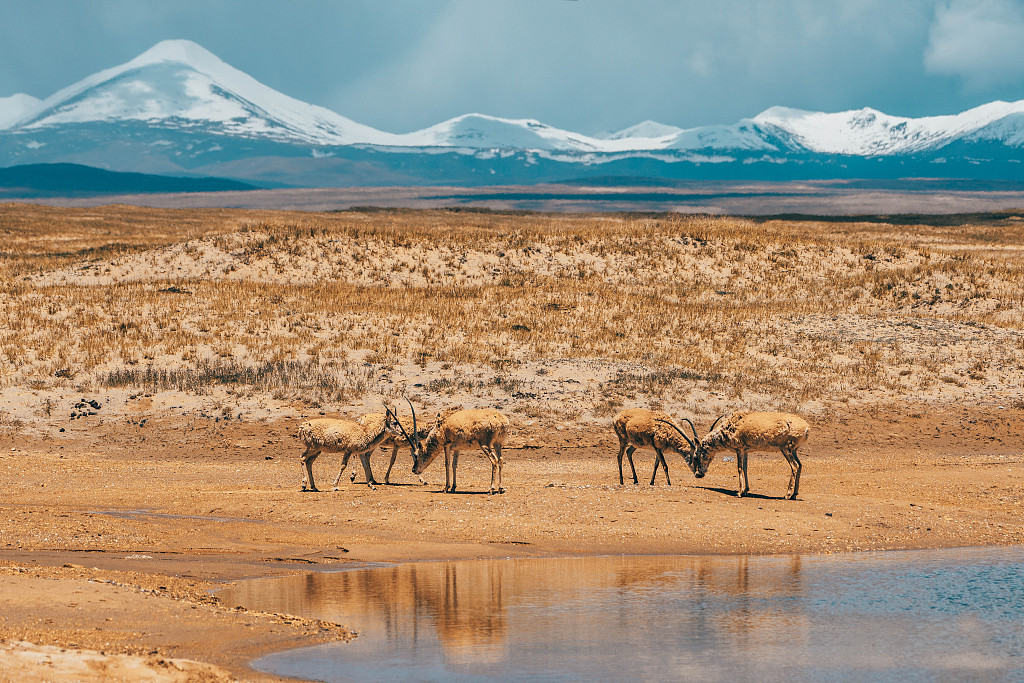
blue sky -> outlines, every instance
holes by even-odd
[[[617,130],[647,119],[683,127],[734,122],[775,105],[830,111],[869,107],[904,116],[954,113],[988,101],[1024,99],[1024,0],[520,0],[159,0],[0,0],[0,97],[22,92],[42,98],[96,71],[127,61],[163,39],[190,38],[260,81],[291,96],[326,107],[362,123],[401,134],[460,114],[474,112],[514,118],[536,118],[552,125],[591,134]]]

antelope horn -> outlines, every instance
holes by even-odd
[[[685,418],[681,418],[682,420],[689,424],[693,433],[694,437],[694,442],[691,442],[691,447],[695,443],[700,441],[700,438],[694,425],[689,419]]]
[[[414,406],[408,398],[409,397],[405,397],[405,399],[409,405],[412,413],[413,426],[413,436],[416,440],[418,445],[419,440],[419,436]],[[415,450],[415,446],[414,448],[410,439],[410,447]]]
[[[692,449],[694,446],[694,442],[690,440],[688,436],[676,425],[674,423],[667,420],[660,419],[656,419],[656,421],[666,424],[672,427],[685,439]],[[688,420],[685,421],[689,422]]]
[[[398,417],[397,412],[393,411],[386,403],[385,405],[385,409],[388,415],[394,418],[399,428],[403,435],[410,444],[411,447],[412,445],[411,441],[399,418]]]
[[[709,432],[714,430],[719,421],[725,417],[725,415],[722,415],[714,421],[714,422],[709,430]]]

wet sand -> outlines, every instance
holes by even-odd
[[[798,501],[783,500],[790,471],[780,454],[751,454],[751,496],[738,500],[736,465],[717,456],[704,480],[695,480],[680,455],[668,454],[672,486],[660,471],[654,487],[649,484],[655,454],[641,450],[635,455],[640,485],[618,486],[617,441],[608,425],[526,425],[516,420],[506,450],[505,495],[486,495],[491,470],[486,458],[469,452],[460,459],[458,495],[443,495],[443,463],[434,463],[426,472],[429,485],[418,485],[407,451],[400,452],[390,485],[372,490],[345,474],[337,491],[331,490],[339,459],[325,454],[314,465],[320,493],[302,492],[295,419],[255,423],[167,415],[146,422],[85,417],[63,433],[34,434],[10,429],[0,435],[0,509],[0,641],[0,668],[36,678],[42,665],[50,680],[141,680],[143,670],[153,680],[275,680],[248,668],[246,662],[266,652],[352,636],[347,626],[224,608],[210,591],[241,578],[411,560],[611,554],[781,554],[1022,544],[1024,540],[1024,437],[1021,407],[994,405],[976,407],[894,404],[813,420],[813,433],[801,456],[804,468]],[[381,481],[388,458],[382,451],[372,460]]]

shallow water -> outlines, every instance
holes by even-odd
[[[350,644],[331,644],[272,655],[256,662],[257,668],[277,674],[330,681],[389,680],[704,680],[1024,680],[1024,548],[872,553],[852,555],[771,557],[618,557],[498,560],[421,563],[245,582],[219,595],[228,604],[336,621],[357,629],[361,635]]]

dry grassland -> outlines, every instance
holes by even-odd
[[[69,679],[134,681],[144,668],[158,680],[207,679],[277,680],[247,668],[251,658],[277,648],[348,637],[342,626],[211,606],[205,581],[359,562],[575,554],[800,553],[1024,543],[1021,419],[1024,413],[1024,224],[1016,214],[879,221],[759,221],[709,216],[525,214],[432,210],[368,210],[318,214],[238,210],[163,210],[116,206],[68,209],[0,204],[0,625],[0,667],[23,679],[52,676],[60,658]],[[414,484],[406,453],[389,487],[344,483],[337,492],[302,493],[296,419],[323,413],[356,414],[405,395],[425,414],[451,404],[498,407],[512,418],[503,496],[486,496],[487,460],[472,456],[459,463],[464,496]],[[751,497],[735,498],[736,471],[723,457],[701,481],[691,478],[681,457],[669,455],[675,485],[618,485],[611,414],[631,406],[662,408],[705,427],[724,410],[745,407],[799,411],[813,423],[799,501],[779,500],[790,472],[777,453],[751,463]],[[641,453],[636,464],[644,481],[653,455]],[[328,457],[316,476],[332,477],[338,461]],[[79,675],[97,656],[105,671]]]
[[[123,388],[153,392],[178,389],[197,396],[225,389],[228,412],[232,396],[255,396],[330,410],[407,393],[429,407],[457,401],[503,407],[528,418],[604,419],[624,405],[653,405],[704,416],[742,405],[830,413],[843,405],[892,401],[1024,402],[1024,259],[1024,224],[1014,214],[943,224],[766,221],[679,215],[557,215],[438,211],[359,211],[325,214],[215,210],[158,210],[119,206],[80,210],[8,204],[0,208],[0,386],[29,388],[46,396]]]

